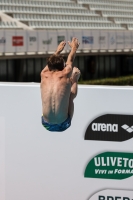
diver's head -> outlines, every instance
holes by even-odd
[[[57,55],[53,54],[55,55],[50,56],[47,61],[47,64],[50,71],[54,70],[52,71],[56,70],[60,71],[64,69],[65,65],[63,64],[65,63],[63,57],[61,55]]]

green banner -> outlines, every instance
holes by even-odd
[[[118,179],[120,180],[128,178],[132,176],[133,174],[133,153],[129,153],[111,152],[105,152],[94,157],[88,164],[85,170],[84,177],[87,178],[91,178],[110,179]]]

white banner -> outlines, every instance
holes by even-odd
[[[39,41],[38,48],[38,52],[40,52],[44,53],[48,51],[48,43],[52,42],[50,41],[52,40],[48,40],[48,31],[44,30],[43,31],[39,30],[37,33],[38,37],[38,43]]]
[[[3,53],[5,50],[6,39],[5,35],[5,31],[4,30],[0,30],[0,53]]]
[[[117,31],[116,34],[116,46],[117,50],[123,50],[124,48],[124,35],[123,31]]]
[[[132,200],[133,198],[133,146],[133,113],[132,109],[133,103],[133,87],[85,86],[78,85],[78,94],[74,101],[74,115],[70,126],[65,132],[51,132],[45,129],[41,123],[42,107],[40,92],[40,84],[6,84],[0,83],[0,112],[5,120],[5,132],[3,131],[3,123],[0,123],[0,134],[3,135],[0,140],[1,156],[6,152],[5,173],[5,192],[6,200],[69,200]],[[100,190],[101,197],[99,199],[97,194]],[[106,193],[106,189],[113,190]],[[3,137],[5,133],[5,144]],[[108,195],[113,197],[107,199]],[[3,191],[1,190],[0,198]],[[1,160],[3,164],[5,162]]]
[[[124,31],[124,49],[131,49],[131,31]]]
[[[108,32],[106,31],[100,31],[99,40],[99,45],[101,50],[108,50],[109,46],[108,45]]]
[[[16,47],[13,43],[14,36],[15,38],[16,36],[16,30],[9,30],[7,31],[6,29],[5,33],[6,41],[5,49],[5,53],[15,53],[16,51]]]
[[[22,53],[20,52],[24,53],[27,52],[27,41],[28,37],[27,36],[27,32],[24,30],[16,30],[16,35],[17,36],[13,37],[13,46],[16,46],[16,49],[17,53]]]
[[[27,44],[28,50],[26,51],[31,52],[37,52],[38,48],[37,48],[39,41],[38,42],[37,32],[35,31],[28,31],[27,34],[28,38],[27,39]]]
[[[92,35],[92,32],[89,30],[83,30],[82,33],[82,48],[85,50],[91,50],[92,48],[93,42],[94,44],[94,39]]]
[[[93,50],[99,50],[100,46],[99,45],[99,37],[100,35],[99,30],[94,30],[92,31],[92,35],[94,39],[94,41],[92,47]]]
[[[0,52],[10,53],[14,52],[42,52],[40,53],[54,52],[56,49],[59,43],[60,42],[64,40],[69,41],[71,41],[73,37],[77,37],[80,43],[79,50],[109,50],[116,50],[116,49],[120,50],[129,49],[133,48],[133,31],[106,31],[100,30],[102,31],[96,30],[46,30],[40,31],[42,30],[36,31],[14,30],[1,30],[0,33]],[[65,51],[69,51],[70,47],[66,44]]]
[[[60,42],[60,37],[59,39],[57,35],[57,31],[55,30],[49,30],[48,33],[48,40],[49,42],[48,47],[48,51],[51,52],[55,52],[57,48],[58,44],[58,38],[59,40]]]

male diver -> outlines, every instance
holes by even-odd
[[[63,41],[58,45],[56,52],[53,55],[48,58],[46,67],[42,70],[41,75],[41,82],[40,86],[41,90],[42,106],[42,124],[47,130],[52,131],[60,132],[65,130],[70,127],[74,111],[74,103],[73,101],[77,94],[77,83],[80,76],[80,70],[76,67],[72,66],[75,58],[76,52],[79,46],[79,43],[77,38],[73,38],[71,42],[68,42],[69,46],[70,46],[71,50],[68,56],[66,64],[63,58],[60,54],[63,50],[67,42]]]

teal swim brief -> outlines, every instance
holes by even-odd
[[[60,132],[64,131],[71,126],[71,119],[69,115],[68,118],[63,122],[59,124],[51,124],[45,121],[43,115],[41,119],[42,119],[42,124],[48,131],[55,132]]]

